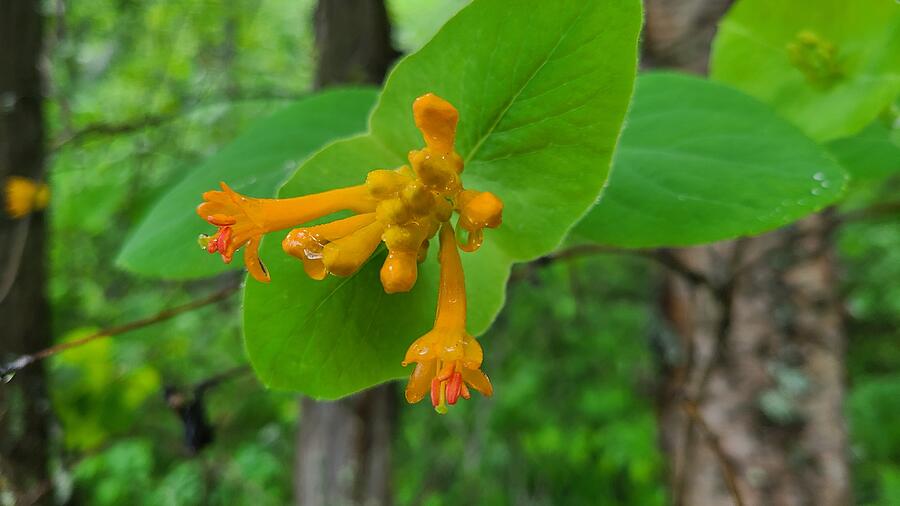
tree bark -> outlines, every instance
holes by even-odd
[[[315,37],[318,56],[315,80],[315,87],[320,88],[337,84],[360,83],[381,84],[390,66],[399,54],[391,45],[391,31],[389,19],[383,0],[320,0],[315,11]]]
[[[40,2],[29,0],[3,0],[0,4],[0,185],[12,174],[42,180],[44,163],[44,130],[42,108],[43,77],[39,65],[42,49],[43,27]],[[48,466],[48,433],[50,410],[43,364],[37,363],[0,383],[0,495],[9,494],[16,504],[50,504],[52,497]],[[42,212],[15,220],[0,216],[0,287],[11,286],[0,304],[0,361],[47,347],[50,341],[49,310],[45,295],[45,222]]]
[[[391,474],[391,446],[394,421],[397,408],[395,390],[386,384],[335,402],[317,402],[307,399],[302,400],[301,423],[297,441],[295,486],[296,504],[305,506],[322,505],[354,505],[377,506],[391,504],[390,482]]]
[[[294,485],[296,504],[303,506],[333,506],[354,505],[377,506],[390,504],[391,449],[394,421],[397,413],[396,396],[393,385],[380,386],[335,402],[317,402],[310,399],[302,399],[300,426],[297,439]],[[319,88],[337,84],[360,83],[380,84],[398,53],[391,46],[390,25],[383,0],[320,0],[315,13],[316,41],[318,56],[315,86]]]
[[[673,273],[664,281],[660,309],[671,330],[660,338],[662,374],[658,403],[661,444],[670,468],[672,502],[677,505],[820,506],[843,505],[851,503],[846,429],[842,409],[844,394],[844,337],[841,306],[836,287],[836,266],[830,235],[833,225],[827,213],[805,219],[790,227],[758,237],[671,252],[675,262],[707,279],[705,283],[691,282]],[[705,73],[715,24],[731,2],[724,0],[648,0],[644,63]]]

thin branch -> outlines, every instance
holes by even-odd
[[[226,287],[208,296],[182,305],[166,309],[152,316],[127,323],[122,325],[110,327],[97,331],[79,339],[58,344],[44,349],[32,354],[21,356],[0,367],[0,377],[8,382],[12,375],[33,363],[66,350],[82,346],[99,339],[122,334],[159,323],[170,319],[182,314],[226,299],[238,290],[239,285],[235,284]]]
[[[181,119],[198,110],[207,107],[213,107],[223,104],[221,102],[210,104],[200,104],[167,114],[151,115],[131,120],[119,122],[99,122],[89,124],[53,142],[51,149],[58,150],[69,144],[82,142],[88,138],[98,136],[109,136],[134,133],[142,130],[159,126]],[[299,100],[307,95],[276,94],[248,94],[233,98],[223,103],[230,103],[266,100]]]
[[[686,399],[681,405],[682,409],[701,431],[710,448],[716,457],[721,468],[723,477],[729,491],[736,506],[744,506],[744,502],[737,484],[737,477],[728,457],[725,452],[718,437],[711,429],[705,421],[695,403]]]
[[[173,121],[184,116],[184,113],[175,113],[171,114],[147,116],[142,118],[130,121],[114,123],[105,123],[101,122],[89,124],[54,142],[51,149],[57,150],[68,144],[82,142],[83,140],[92,136],[105,136],[131,133],[161,125],[168,122]]]
[[[227,381],[244,375],[251,372],[252,370],[250,366],[245,364],[245,365],[236,366],[214,375],[194,384],[192,390],[196,393],[203,393],[212,388],[214,388]]]
[[[715,289],[714,283],[704,274],[694,270],[683,263],[668,249],[627,249],[596,244],[581,244],[562,249],[536,260],[535,263],[540,266],[548,265],[558,261],[562,261],[601,254],[608,254],[631,255],[651,259],[684,278],[692,284],[701,285]]]
[[[900,214],[900,202],[882,202],[863,208],[847,212],[837,216],[835,219],[838,224],[882,218]]]
[[[10,246],[9,256],[7,265],[0,278],[0,303],[1,305],[10,292],[18,275],[19,268],[27,240],[31,218],[31,213],[20,219],[20,220],[15,230]]]

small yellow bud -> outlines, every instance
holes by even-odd
[[[404,202],[399,197],[380,201],[376,209],[376,219],[386,225],[399,224],[404,224],[412,218],[410,210]]]
[[[408,208],[418,215],[423,215],[428,214],[434,204],[434,198],[431,192],[418,182],[408,184],[404,187],[401,193],[401,198]]]
[[[390,251],[388,256],[384,263],[380,273],[381,282],[386,293],[395,293],[406,292],[412,289],[417,279],[417,254],[415,253],[400,251]]]
[[[382,169],[369,172],[366,181],[366,186],[371,197],[379,200],[389,198],[394,196],[408,183],[413,179],[410,176],[403,173],[408,171]]]

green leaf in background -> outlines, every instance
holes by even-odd
[[[294,172],[300,162],[329,142],[364,130],[367,115],[376,98],[376,90],[361,88],[326,91],[301,100],[258,122],[221,151],[190,172],[183,180],[160,199],[131,234],[119,255],[117,264],[134,273],[165,278],[195,278],[213,275],[229,269],[243,268],[243,261],[237,257],[229,266],[204,254],[197,244],[197,236],[212,229],[194,213],[203,192],[218,188],[219,181],[225,181],[237,191],[259,197],[271,197],[283,181]]]
[[[572,239],[625,247],[686,246],[759,233],[784,225],[824,207],[839,198],[845,185],[846,175],[823,148],[755,99],[723,85],[690,76],[666,73],[650,73],[638,77],[634,100],[615,158],[609,184],[600,201],[576,227]]]
[[[823,141],[855,134],[871,122],[900,93],[900,4],[893,0],[740,0],[722,21],[713,45],[711,69],[713,79],[728,83],[772,105],[784,116],[799,126],[813,139]]]
[[[836,140],[828,143],[827,147],[832,154],[848,172],[854,181],[862,181],[875,180],[900,172],[900,130],[878,119],[858,134],[852,137]]]
[[[293,196],[361,182],[369,170],[406,164],[406,153],[424,143],[412,120],[412,100],[428,91],[436,93],[460,108],[457,149],[466,162],[463,180],[467,188],[492,191],[505,202],[503,226],[486,234],[485,245],[476,253],[463,255],[470,306],[469,329],[475,336],[485,331],[503,304],[505,284],[512,263],[536,257],[555,248],[573,224],[594,201],[606,179],[611,156],[632,91],[642,7],[637,0],[599,2],[531,0],[513,3],[500,0],[476,0],[448,22],[430,43],[400,63],[388,78],[380,103],[372,114],[370,134],[334,144],[310,159],[282,189],[281,196]],[[356,276],[313,281],[306,277],[300,263],[280,252],[280,237],[265,240],[261,252],[273,277],[270,284],[249,283],[245,289],[244,314],[246,348],[258,375],[268,386],[302,391],[316,397],[335,398],[409,373],[399,365],[408,345],[432,326],[437,295],[437,268],[434,252],[421,268],[416,288],[408,294],[385,295],[377,276],[384,254],[377,254]]]

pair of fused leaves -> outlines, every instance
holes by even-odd
[[[466,161],[466,185],[495,193],[505,201],[503,227],[491,233],[481,250],[464,258],[470,303],[469,331],[477,335],[485,330],[502,305],[504,286],[512,263],[537,257],[552,250],[595,199],[606,179],[613,150],[632,93],[641,11],[639,0],[600,2],[527,0],[512,7],[502,0],[476,0],[447,23],[429,44],[397,65],[389,77],[370,121],[369,133],[331,145],[307,160],[279,195],[296,196],[359,183],[370,169],[402,166],[408,152],[423,143],[410,117],[413,98],[431,91],[457,105],[461,114],[456,148]],[[273,279],[269,285],[247,284],[244,303],[246,348],[259,376],[269,385],[300,390],[318,397],[337,397],[405,373],[399,363],[408,344],[430,328],[434,312],[437,272],[433,257],[425,263],[412,293],[386,296],[378,283],[379,255],[351,278],[329,278],[319,283],[306,279],[299,263],[277,252],[278,242],[267,240],[260,250]],[[120,261],[147,272],[154,259],[136,263],[127,250]],[[140,250],[149,243],[138,236],[130,251]],[[176,200],[159,204],[175,208]]]
[[[449,22],[428,45],[399,64],[388,80],[370,122],[369,133],[331,145],[309,159],[284,186],[278,195],[295,196],[358,183],[368,170],[403,165],[407,151],[421,145],[410,114],[412,99],[427,91],[438,93],[460,107],[458,150],[466,160],[465,178],[470,185],[494,192],[506,201],[504,223],[476,254],[464,255],[470,306],[469,332],[482,334],[501,307],[510,265],[551,251],[595,199],[606,178],[610,157],[631,92],[640,9],[638,1],[592,2],[527,2],[515,10],[499,0],[476,0]],[[604,196],[577,227],[574,238],[627,247],[695,244],[771,230],[838,200],[846,178],[842,170],[826,152],[764,104],[726,86],[671,73],[641,76]],[[318,397],[337,397],[405,373],[398,363],[409,341],[430,328],[435,302],[437,267],[433,257],[426,262],[412,293],[386,296],[378,283],[379,255],[353,277],[314,282],[306,278],[299,263],[281,254],[276,240],[267,240],[261,250],[274,279],[270,285],[249,284],[245,292],[244,318],[247,350],[259,376],[270,386],[299,390]],[[202,228],[191,211],[198,194],[220,178],[232,182],[244,166],[235,190],[259,196],[270,195],[285,161],[309,155],[285,144],[269,150],[266,164],[253,164],[257,138],[272,135],[268,120],[238,142],[227,161],[234,173],[212,170],[194,174],[158,205],[121,255],[123,265],[150,274],[208,274],[221,265],[194,251],[196,233]],[[353,115],[342,99],[345,94],[357,94],[355,117],[346,124],[362,122],[365,92],[337,91],[306,100],[281,116],[277,134],[282,139],[309,139],[311,133],[323,134],[321,116]],[[184,216],[187,221],[156,235],[156,243],[146,240],[149,232]],[[157,256],[170,248],[176,252],[165,265]]]

